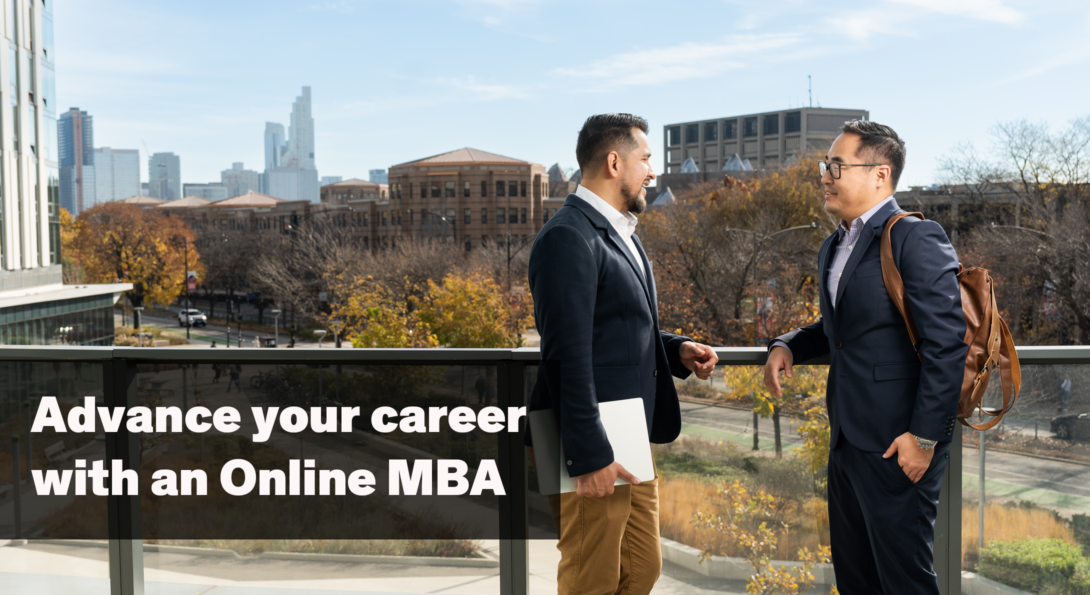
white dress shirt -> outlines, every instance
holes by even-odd
[[[575,195],[587,202],[605,217],[621,237],[637,263],[641,263],[639,269],[641,275],[645,275],[640,254],[632,238],[638,221],[637,217],[630,212],[620,212],[603,199],[582,185],[578,185]]]
[[[837,228],[839,239],[829,266],[828,275],[828,286],[830,303],[835,309],[836,305],[836,298],[840,281],[842,275],[852,251],[860,236],[863,228],[872,216],[880,209],[895,198],[891,195],[851,222],[850,227],[842,219]]]

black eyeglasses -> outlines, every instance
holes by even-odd
[[[828,170],[833,179],[841,179],[841,167],[864,166],[880,166],[885,164],[878,163],[856,164],[847,164],[836,162],[819,161],[819,171],[822,178]]]

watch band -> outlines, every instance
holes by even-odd
[[[917,443],[921,449],[925,450],[929,450],[933,449],[937,445],[937,441],[923,438],[913,435]]]

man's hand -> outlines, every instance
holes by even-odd
[[[629,472],[618,462],[615,461],[608,466],[593,472],[576,477],[576,495],[583,497],[601,497],[611,495],[614,491],[615,480],[619,477],[634,485],[640,484],[640,480]]]
[[[897,438],[882,457],[887,459],[896,454],[898,455],[898,463],[906,475],[913,483],[917,483],[928,469],[934,453],[934,449],[924,450],[918,444],[912,433],[906,432]]]
[[[771,394],[778,398],[782,398],[782,389],[780,384],[779,373],[782,370],[787,378],[793,378],[793,353],[788,349],[781,346],[773,347],[766,361],[764,379],[765,384]]]
[[[706,380],[710,377],[718,360],[717,356],[712,348],[706,345],[700,344],[691,341],[687,341],[682,343],[679,349],[679,355],[683,365],[688,369],[696,374],[699,379]]]

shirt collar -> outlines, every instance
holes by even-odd
[[[626,234],[626,237],[633,234],[639,219],[630,212],[620,212],[607,202],[596,194],[580,184],[577,188],[575,194],[592,206],[607,219],[619,233]]]
[[[860,228],[867,223],[874,214],[894,198],[893,194],[877,204],[858,218],[852,221],[850,225],[846,224],[844,220],[841,220],[837,228],[841,238],[850,232],[850,229],[858,224]]]

